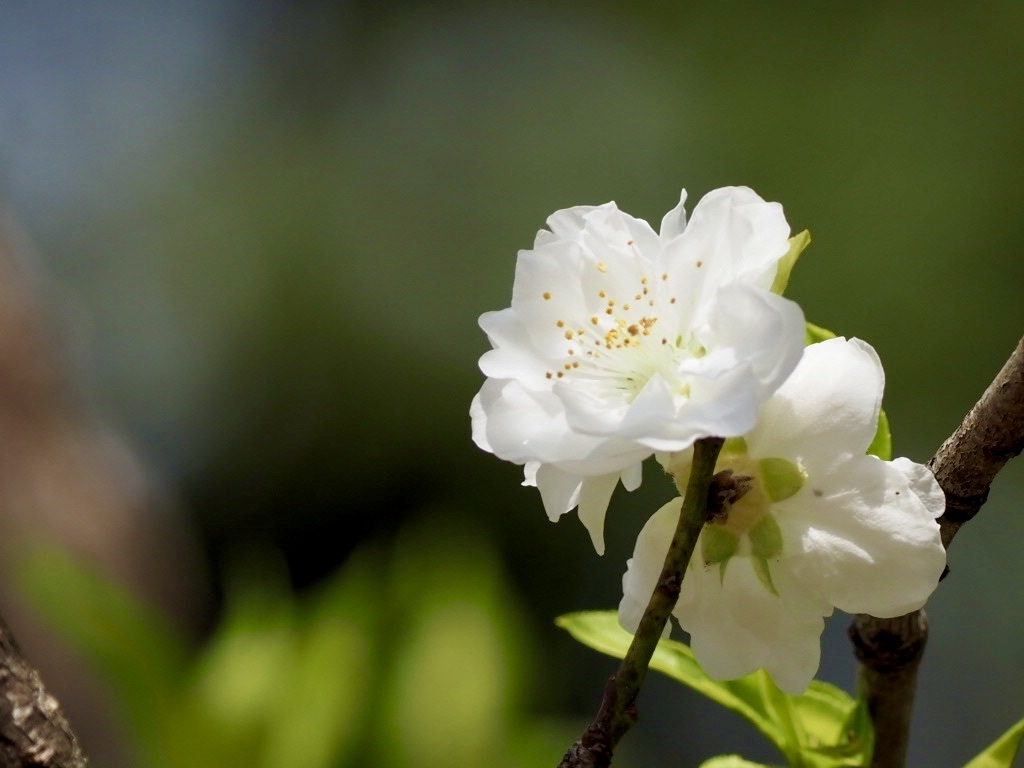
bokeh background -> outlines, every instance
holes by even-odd
[[[146,745],[180,738],[183,731],[149,732],[123,710],[129,682],[83,676],[89,640],[49,646],[74,621],[73,592],[54,565],[23,579],[25,542],[54,541],[154,606],[183,639],[188,679],[246,728],[259,729],[245,702],[291,696],[263,674],[281,660],[257,641],[280,637],[281,625],[259,622],[345,584],[344,609],[363,620],[359,644],[313,668],[312,680],[354,705],[315,727],[341,733],[316,765],[553,765],[592,715],[613,662],[575,644],[551,623],[562,612],[616,606],[624,564],[641,523],[671,492],[654,466],[639,491],[614,498],[605,556],[598,559],[574,517],[552,526],[517,469],[477,450],[469,439],[468,403],[482,381],[475,362],[488,346],[475,318],[510,300],[515,257],[556,208],[610,201],[656,224],[686,186],[692,203],[714,187],[741,183],[784,205],[791,226],[814,236],[787,289],[814,323],[873,343],[887,368],[886,404],[898,453],[924,462],[961,419],[1016,345],[1024,317],[1024,151],[1024,6],[1018,4],[660,3],[268,1],[7,2],[0,9],[0,200],[7,213],[15,299],[47,329],[39,346],[64,371],[59,401],[77,449],[44,454],[28,475],[21,464],[37,444],[22,414],[40,380],[23,378],[22,324],[0,329],[5,434],[4,583],[5,612],[69,710],[98,766],[140,765]],[[952,575],[934,595],[910,763],[959,766],[1024,714],[1023,463],[1001,474],[983,514],[962,532],[951,551]],[[777,760],[746,723],[657,678],[642,695],[641,722],[624,744],[622,765],[690,765],[720,751]],[[850,689],[855,670],[841,615],[826,630],[822,677]],[[254,642],[224,629],[247,609]],[[211,682],[211,657],[235,671]],[[32,491],[10,498],[29,474]],[[250,733],[247,749],[269,749]]]

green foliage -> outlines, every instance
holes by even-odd
[[[892,437],[888,419],[884,410],[880,410],[879,415],[878,423],[875,435],[867,450],[867,453],[878,457],[884,461],[888,461],[892,459]]]
[[[159,745],[165,741],[167,718],[177,707],[175,689],[187,671],[187,645],[167,622],[125,590],[92,570],[83,568],[66,555],[55,549],[43,549],[27,560],[20,574],[21,585],[38,609],[47,617],[60,617],[60,631],[70,643],[81,651],[117,692],[126,723],[136,736],[145,765],[162,768],[168,764],[162,760]]]
[[[786,289],[793,267],[805,248],[811,243],[810,231],[805,230],[789,239],[789,250],[779,261],[775,278],[770,288],[772,292],[782,295]]]
[[[1016,723],[980,754],[964,766],[964,768],[1010,768],[1018,753],[1024,733],[1024,718]]]
[[[873,731],[864,706],[836,687],[815,680],[804,694],[796,696],[783,693],[763,670],[733,681],[714,681],[700,668],[691,651],[684,643],[662,639],[649,665],[744,717],[772,742],[794,768],[846,768],[869,765],[873,743]],[[557,624],[586,646],[621,659],[628,649],[632,636],[620,627],[615,612],[580,612],[559,617]],[[723,762],[719,768],[757,764]],[[739,760],[730,756],[721,760]]]
[[[805,346],[809,346],[812,344],[821,342],[829,339],[836,338],[836,334],[824,328],[815,325],[809,322],[805,322]]]
[[[745,760],[737,755],[724,755],[713,757],[701,764],[700,768],[771,768],[770,766]]]
[[[226,765],[260,768],[344,768],[348,766],[419,766],[523,768],[548,762],[571,742],[574,730],[526,720],[517,686],[524,677],[521,624],[493,552],[481,538],[432,519],[430,525],[404,532],[392,553],[374,546],[356,551],[343,568],[311,594],[296,597],[274,555],[263,552],[235,562],[226,590],[225,609],[218,627],[202,647],[193,652],[169,624],[126,591],[57,550],[33,553],[21,574],[22,589],[67,640],[79,649],[110,684],[134,744],[139,768],[219,768]]]

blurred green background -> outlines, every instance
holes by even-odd
[[[814,236],[787,289],[813,323],[872,342],[884,361],[896,453],[924,462],[959,422],[1015,346],[1024,320],[1024,226],[1021,222],[1024,6],[1014,3],[973,4],[428,2],[97,2],[6,3],[0,11],[0,175],[4,204],[32,239],[76,359],[82,396],[126,436],[194,529],[208,600],[181,607],[172,621],[226,644],[231,582],[273,607],[310,600],[356,560],[381,583],[343,604],[383,625],[364,634],[378,661],[359,681],[325,660],[323,683],[365,698],[362,714],[378,724],[324,759],[326,765],[479,765],[506,754],[509,765],[553,764],[593,714],[612,662],[576,645],[551,625],[558,613],[617,605],[624,562],[642,522],[672,491],[653,466],[638,493],[616,495],[609,518],[607,555],[598,559],[574,516],[552,526],[517,468],[478,451],[469,440],[468,403],[482,381],[475,362],[488,346],[475,318],[509,303],[515,258],[554,209],[610,201],[656,225],[686,187],[692,204],[711,188],[740,183],[783,205],[794,232],[807,228]],[[962,532],[951,552],[952,575],[935,595],[911,753],[912,765],[960,765],[1024,713],[1024,615],[1021,611],[1024,469],[1019,461],[1000,475],[984,513]],[[722,751],[775,760],[748,725],[664,681],[652,680],[641,701],[641,723],[627,739],[622,765],[686,765]],[[849,688],[855,674],[842,616],[826,629],[822,677]],[[403,739],[441,710],[450,729],[438,747],[436,728]],[[118,751],[86,742],[113,767]],[[474,679],[493,683],[486,693],[462,690]],[[50,613],[61,614],[60,583]],[[59,670],[46,675],[60,694]]]

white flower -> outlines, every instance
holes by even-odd
[[[797,694],[806,688],[818,668],[823,619],[835,609],[892,618],[922,607],[937,584],[946,560],[935,518],[944,512],[944,496],[929,469],[902,458],[888,463],[865,453],[876,430],[884,381],[882,368],[874,350],[862,341],[837,338],[808,347],[794,373],[762,408],[757,425],[743,438],[726,441],[715,471],[732,469],[735,477],[751,477],[751,489],[715,521],[705,524],[684,579],[674,614],[691,637],[693,653],[709,675],[723,680],[739,677],[763,667],[783,690]],[[662,507],[643,528],[623,579],[624,596],[620,606],[620,623],[634,632],[656,584],[680,512],[681,498]],[[669,458],[669,469],[687,476],[692,450]]]
[[[533,249],[519,252],[511,308],[483,314],[479,321],[494,348],[481,357],[480,368],[488,378],[471,406],[474,439],[481,448],[525,466],[525,484],[539,487],[548,516],[553,520],[577,506],[598,551],[603,553],[603,521],[609,498],[619,480],[631,491],[641,483],[641,462],[655,451],[680,451],[702,436],[739,436],[754,425],[758,408],[790,374],[803,351],[803,315],[797,305],[770,292],[779,260],[789,251],[789,227],[778,204],[765,202],[748,188],[721,188],[703,197],[686,224],[684,191],[678,205],[663,218],[660,233],[609,203],[598,207],[579,207],[555,212],[538,234]]]

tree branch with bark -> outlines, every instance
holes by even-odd
[[[5,623],[0,618],[0,768],[84,768],[86,760],[58,702],[46,689],[37,670],[24,657]]]
[[[942,445],[928,464],[946,497],[946,511],[939,519],[942,541],[947,550],[960,528],[974,517],[986,501],[994,478],[1006,463],[1024,450],[1024,341],[1023,337],[1008,360],[960,425]],[[899,617],[884,619],[863,615],[856,616],[849,632],[860,664],[860,680],[875,727],[876,744],[872,768],[904,768],[906,758],[918,668],[927,640],[927,622],[924,610]]]

